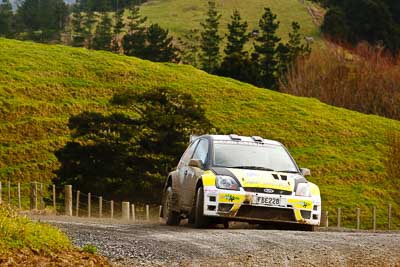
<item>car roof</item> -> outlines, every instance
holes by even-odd
[[[280,145],[283,145],[279,142],[274,140],[266,139],[256,136],[241,136],[233,134],[229,135],[211,135],[193,136],[191,139],[193,140],[199,138],[207,138],[211,139],[215,141],[234,141],[249,142],[260,143],[261,142],[265,144],[276,145],[282,146]]]

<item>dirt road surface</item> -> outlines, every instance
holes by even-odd
[[[58,227],[70,236],[76,246],[82,247],[87,244],[96,245],[99,253],[107,257],[118,266],[400,266],[400,232],[334,232],[324,231],[310,232],[252,229],[242,224],[233,225],[233,229],[195,229],[187,225],[175,227],[164,226],[157,222],[139,224],[80,219],[72,219],[68,217],[44,217],[36,217],[35,219],[47,222]]]

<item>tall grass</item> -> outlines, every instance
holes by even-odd
[[[339,46],[331,44],[327,46],[313,51],[309,58],[299,59],[289,72],[285,80],[281,82],[281,91],[300,96],[315,97],[326,103],[333,105],[350,109],[369,114],[374,114],[396,119],[400,119],[400,57],[396,59],[386,53],[379,47],[372,47],[366,44],[361,44],[354,48],[344,49]]]

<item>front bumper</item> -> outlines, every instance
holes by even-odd
[[[209,216],[228,218],[232,220],[257,221],[272,221],[313,225],[319,225],[321,217],[321,201],[320,196],[304,197],[295,196],[294,194],[290,195],[282,195],[261,193],[249,192],[240,187],[240,191],[224,190],[219,189],[214,186],[206,186],[204,189],[204,215]],[[259,204],[259,198],[272,198],[279,199],[279,204],[275,203],[271,205],[263,204]]]

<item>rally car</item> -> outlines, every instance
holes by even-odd
[[[310,170],[303,168],[299,168],[286,148],[279,142],[262,138],[257,136],[248,137],[233,135],[205,135],[192,138],[190,145],[184,153],[176,169],[169,174],[164,187],[162,211],[160,216],[164,218],[167,225],[178,225],[181,219],[186,218],[198,228],[220,223],[228,227],[228,221],[243,221],[261,224],[269,222],[275,222],[303,226],[310,230],[320,224],[321,214],[321,200],[318,186],[306,180],[305,176],[310,175]]]

